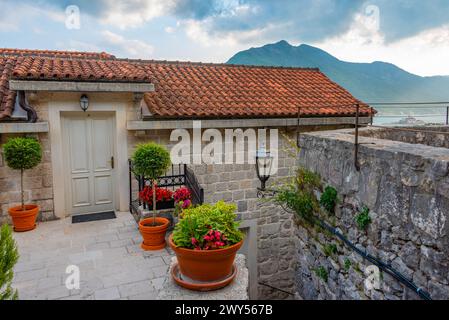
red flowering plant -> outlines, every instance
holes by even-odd
[[[239,223],[236,219],[236,206],[233,204],[228,204],[220,200],[216,205],[206,204],[189,208],[184,210],[182,217],[176,225],[173,234],[173,241],[176,246],[196,250],[214,250],[228,247],[242,241],[243,235],[239,229]]]
[[[191,207],[192,203],[191,197],[191,193],[190,189],[186,187],[184,187],[177,189],[174,193],[173,198],[175,202],[175,209],[174,213],[176,217],[177,216],[181,214],[183,210]]]
[[[191,200],[191,193],[190,189],[186,187],[182,187],[182,188],[177,189],[174,193],[173,197],[176,203],[181,202],[179,201]]]
[[[163,188],[159,188],[156,184],[156,203],[161,202],[170,201],[173,197],[173,193],[171,190]],[[144,202],[150,207],[152,206],[153,200],[153,188],[150,186],[145,186],[143,190],[139,192],[139,198]]]
[[[194,246],[194,250],[211,250],[223,248],[228,245],[228,242],[226,236],[221,232],[217,230],[210,229],[208,233],[207,234],[203,236],[202,241],[199,241],[194,237],[191,238],[192,245]]]

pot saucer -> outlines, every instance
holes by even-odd
[[[211,291],[221,289],[229,284],[233,281],[237,274],[237,267],[233,263],[232,272],[229,276],[224,279],[219,281],[207,282],[196,281],[186,277],[180,273],[179,266],[177,262],[173,265],[171,272],[172,277],[177,284],[181,286],[190,290],[199,291]]]
[[[165,248],[166,247],[166,243],[164,242],[163,244],[157,245],[147,245],[142,242],[141,244],[141,248],[146,251],[152,251],[161,250]]]
[[[25,232],[34,230],[36,228],[37,224],[33,224],[35,225],[31,228],[21,229],[22,228],[16,229],[14,226],[13,228],[14,232]]]

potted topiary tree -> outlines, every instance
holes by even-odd
[[[237,252],[243,244],[243,235],[239,228],[239,224],[236,220],[236,206],[220,201],[214,205],[205,204],[184,209],[181,217],[169,239],[169,243],[177,258],[177,263],[172,269],[172,276],[175,282],[182,286],[192,290],[205,291],[219,289],[232,282],[237,273],[234,261]]]
[[[16,170],[20,170],[21,203],[21,205],[10,208],[8,211],[13,221],[14,227],[14,231],[21,232],[32,230],[36,227],[36,219],[39,212],[39,206],[32,204],[25,204],[23,181],[24,171],[28,169],[32,169],[40,163],[42,156],[42,152],[40,143],[36,139],[27,137],[17,137],[8,140],[3,147],[4,156],[7,166]]]
[[[153,193],[152,209],[153,213],[152,218],[142,219],[139,223],[139,230],[143,238],[141,246],[143,250],[159,250],[165,247],[165,234],[169,224],[169,220],[162,217],[156,217],[156,192],[157,178],[164,174],[170,164],[170,155],[166,148],[155,143],[147,143],[138,145],[132,157],[133,163],[133,169],[135,173],[151,180]]]

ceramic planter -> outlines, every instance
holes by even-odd
[[[234,260],[237,252],[241,247],[243,243],[243,240],[238,243],[224,249],[210,250],[196,250],[178,247],[174,243],[171,234],[169,240],[169,244],[176,254],[180,273],[184,276],[198,283],[197,285],[191,283],[189,289],[205,291],[219,288],[222,283],[221,288],[222,287],[231,281],[226,282],[226,279],[233,279],[236,272],[234,269]]]
[[[29,204],[31,205],[25,205],[25,210],[22,210],[22,206],[18,206],[7,209],[12,219],[14,227],[14,231],[18,232],[22,232],[29,231],[35,229],[36,225],[36,219],[39,212],[39,206]]]
[[[166,243],[165,240],[165,235],[170,223],[168,219],[160,217],[155,217],[156,225],[152,226],[154,219],[150,218],[142,219],[139,223],[139,230],[143,238],[143,241],[140,247],[145,250],[159,250],[165,248]]]

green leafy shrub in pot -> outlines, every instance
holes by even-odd
[[[185,209],[182,217],[177,224],[173,232],[173,241],[176,246],[189,249],[204,250],[209,250],[225,248],[238,243],[243,240],[243,234],[238,228],[239,222],[235,221],[236,217],[236,208],[235,204],[228,204],[223,201],[219,201],[215,205],[207,204]],[[221,244],[215,247],[213,243],[216,240]],[[217,239],[209,239],[216,235]]]

